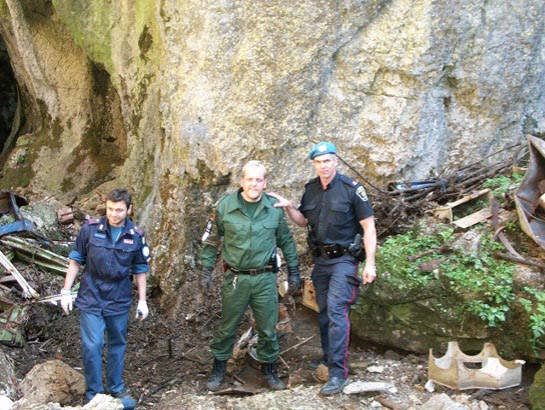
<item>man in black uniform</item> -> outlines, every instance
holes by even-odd
[[[321,362],[327,363],[329,370],[329,380],[321,389],[321,394],[328,395],[341,392],[347,383],[348,371],[348,351],[350,331],[349,311],[351,306],[355,301],[361,280],[365,284],[371,283],[376,279],[375,256],[377,239],[373,210],[363,186],[357,182],[337,172],[338,160],[334,144],[327,142],[320,142],[313,147],[309,156],[312,161],[318,176],[306,183],[300,206],[296,208],[292,202],[276,194],[270,194],[280,200],[275,206],[284,207],[292,220],[300,226],[308,228],[308,243],[314,258],[314,266],[311,277],[316,291],[316,298],[319,309],[318,316],[323,358],[314,363],[316,367]],[[365,261],[362,278],[358,278],[359,261]],[[363,250],[361,246],[361,234],[363,234]]]

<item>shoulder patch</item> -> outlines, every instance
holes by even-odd
[[[143,236],[145,235],[144,230],[141,228],[137,226],[134,227],[136,228],[134,228],[136,232],[137,233],[139,234],[137,235]]]
[[[148,246],[146,245],[145,244],[142,248],[141,253],[142,251],[142,255],[146,261],[147,262],[149,262],[150,258],[150,250]]]
[[[356,194],[362,201],[366,202],[368,201],[368,197],[365,189],[363,186],[359,186],[356,190]]]
[[[87,219],[88,224],[90,224],[91,225],[100,223],[101,219],[100,217],[94,217],[96,218],[91,218]]]

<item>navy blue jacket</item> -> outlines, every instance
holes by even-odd
[[[314,178],[306,184],[299,209],[308,221],[310,229],[309,233],[311,241],[316,245],[335,244],[348,247],[353,240],[356,233],[362,233],[362,228],[359,221],[368,218],[374,214],[372,207],[363,186],[354,180],[337,172],[335,176],[325,190],[321,186],[319,177]]]
[[[129,219],[125,219],[125,224],[117,240],[113,243],[111,234],[106,217],[90,219],[86,221],[79,233],[69,257],[84,266],[77,298],[74,305],[81,310],[93,314],[106,316],[120,314],[129,310],[132,302],[132,291],[131,274],[144,274],[148,271],[149,249],[145,241],[144,232]]]

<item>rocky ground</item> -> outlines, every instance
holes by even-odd
[[[340,394],[333,397],[323,397],[319,395],[321,375],[308,369],[309,362],[320,356],[319,338],[316,331],[315,312],[298,303],[290,312],[293,333],[284,333],[281,339],[280,377],[290,386],[287,391],[269,392],[262,383],[258,365],[244,350],[240,350],[240,358],[230,362],[227,379],[222,390],[216,394],[208,394],[205,385],[211,359],[208,346],[219,319],[219,305],[216,299],[203,314],[186,313],[175,318],[165,318],[154,308],[151,300],[152,314],[146,322],[130,321],[125,378],[132,394],[139,399],[139,409],[327,409],[336,408],[341,409],[382,408],[399,410],[404,409],[529,409],[527,391],[535,368],[526,364],[521,386],[501,391],[455,391],[436,384],[433,392],[426,388],[428,356],[399,351],[388,350],[354,339],[350,348],[351,366],[350,381],[383,382],[391,384],[387,390],[354,394]],[[43,325],[39,334],[23,348],[3,348],[14,361],[18,378],[22,378],[36,364],[55,358],[60,359],[81,371],[81,366],[77,311],[68,317],[62,315],[58,307],[43,305],[34,309],[32,320]],[[240,327],[240,334],[251,326],[248,316]],[[82,397],[70,404],[76,406],[85,404]]]
[[[150,291],[150,316],[144,323],[130,318],[125,370],[125,381],[133,396],[139,399],[139,409],[310,409],[315,410],[336,408],[341,409],[381,408],[398,410],[417,409],[529,409],[528,390],[538,365],[526,364],[523,368],[523,379],[520,386],[500,391],[469,390],[457,391],[438,385],[430,386],[427,378],[428,356],[367,344],[361,340],[353,340],[350,349],[351,366],[350,381],[378,382],[392,385],[384,390],[355,394],[341,394],[331,397],[321,397],[319,393],[324,376],[308,369],[309,362],[321,356],[315,311],[301,305],[301,297],[297,297],[295,303],[287,304],[292,332],[283,331],[280,340],[281,345],[280,376],[290,388],[280,392],[269,392],[262,382],[258,364],[242,349],[238,358],[229,363],[227,379],[221,391],[216,394],[208,394],[205,387],[212,360],[208,347],[220,318],[219,284],[222,278],[215,278],[215,293],[204,299],[197,290],[194,273],[187,272],[187,280],[180,292],[183,306],[169,306],[169,313],[159,309],[154,293]],[[34,365],[53,359],[59,359],[81,372],[81,351],[79,337],[78,312],[65,317],[59,307],[47,304],[33,304],[25,328],[28,343],[22,348],[0,346],[6,354],[13,359],[18,380],[22,380]],[[62,288],[63,275],[53,275],[30,265],[16,265],[41,295],[54,295]],[[239,327],[239,336],[252,326],[249,313]],[[83,397],[73,399],[71,406],[85,405]],[[308,276],[310,267],[302,274]],[[434,352],[438,358],[443,352]]]

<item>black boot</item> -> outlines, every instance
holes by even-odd
[[[273,390],[285,390],[286,386],[278,377],[276,372],[275,363],[262,363],[262,371],[263,375],[269,386]]]
[[[226,371],[227,361],[217,360],[219,359],[214,359],[212,373],[207,381],[207,389],[214,392],[218,390],[220,386],[223,381]]]

